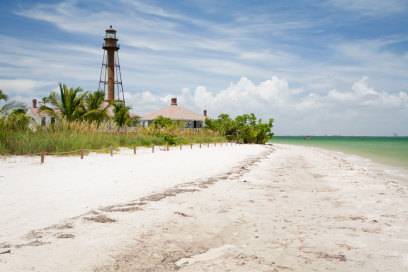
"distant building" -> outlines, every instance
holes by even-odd
[[[42,112],[40,112],[40,108],[39,110],[37,99],[33,99],[32,102],[32,106],[28,109],[27,114],[28,116],[32,118],[33,124],[36,125],[46,126],[54,123],[55,122],[55,118],[46,113]]]
[[[177,98],[172,98],[170,106],[164,108],[155,112],[146,115],[141,117],[140,121],[143,127],[148,127],[151,122],[160,116],[168,118],[174,121],[184,121],[186,124],[186,128],[201,128],[204,126],[204,122],[207,116],[206,110],[204,110],[203,115],[197,114],[187,109],[177,105]]]

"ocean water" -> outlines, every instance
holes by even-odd
[[[314,146],[334,150],[366,157],[378,162],[400,167],[408,168],[408,137],[363,137],[329,136],[313,136],[306,138],[298,136],[274,136],[270,143],[279,143],[300,145],[309,146]]]

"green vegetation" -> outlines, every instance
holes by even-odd
[[[7,100],[8,98],[6,94],[4,94],[4,93],[0,88],[0,100]]]
[[[54,117],[62,117],[69,121],[79,120],[85,114],[84,105],[84,98],[86,95],[80,88],[72,89],[74,88],[69,88],[65,85],[59,84],[60,92],[59,97],[56,92],[52,92],[48,97],[49,98],[43,99],[48,103],[40,107],[40,111],[48,114]]]
[[[228,114],[222,114],[216,119],[210,119],[206,121],[206,125],[209,129],[217,132],[225,136],[228,140],[243,143],[249,143],[264,144],[272,139],[273,134],[271,130],[273,126],[273,119],[269,119],[268,123],[263,123],[261,119],[257,119],[255,115],[251,113],[251,114],[238,115],[235,119],[230,118]]]
[[[4,129],[0,134],[0,154],[37,154],[42,152],[57,153],[71,151],[78,151],[81,149],[96,150],[105,148],[106,150],[111,146],[115,148],[122,147],[147,146],[156,145],[219,142],[225,141],[224,137],[218,136],[218,134],[208,130],[200,130],[178,129],[170,130],[166,129],[158,130],[151,128],[137,128],[131,131],[121,131],[117,130],[117,126],[111,121],[100,123],[90,123],[82,121],[75,121],[69,122],[64,119],[52,126],[44,127],[39,127],[34,131],[29,129],[25,130],[11,131],[7,134],[3,133]]]
[[[130,122],[131,122],[130,111],[130,107],[125,106],[125,104],[120,102],[118,102],[113,104],[114,110],[114,120],[118,126],[122,128],[123,127],[129,126]]]
[[[0,154],[35,154],[46,152],[53,154],[82,150],[100,150],[110,148],[159,145],[171,145],[233,141],[244,143],[254,143],[263,144],[270,140],[272,136],[271,130],[273,122],[272,118],[268,123],[264,123],[253,114],[244,114],[232,119],[226,114],[222,114],[216,119],[207,119],[206,128],[198,129],[185,129],[185,122],[177,122],[164,117],[159,117],[147,128],[136,126],[139,118],[130,116],[130,108],[122,102],[109,103],[105,101],[103,92],[85,92],[80,88],[73,88],[60,84],[58,93],[54,92],[40,101],[39,113],[57,120],[46,126],[35,124],[27,114],[27,108],[24,104],[13,101],[9,102],[6,94],[0,90]]]
[[[6,94],[0,89],[0,103],[4,103],[0,108],[0,131],[1,135],[8,133],[10,131],[21,131],[27,129],[30,122],[30,118],[26,114],[27,109],[24,104],[13,101],[8,102],[8,98]]]
[[[176,121],[172,120],[169,118],[161,116],[160,116],[151,122],[150,127],[151,127],[155,129],[168,129],[185,128],[186,126],[186,121]]]
[[[56,122],[48,126],[34,125],[30,117],[26,114],[27,109],[23,104],[15,102],[8,102],[6,94],[1,90],[0,95],[0,154],[36,154],[44,152],[55,154],[83,149],[92,150],[100,150],[109,148],[159,145],[173,145],[195,143],[222,142],[227,140],[216,132],[205,129],[197,130],[185,129],[175,122],[171,121],[166,124],[157,125],[164,120],[159,119],[157,124],[148,128],[134,127],[129,128],[129,124],[136,124],[139,118],[130,116],[130,108],[119,102],[111,104],[105,102],[103,92],[84,92],[79,88],[70,88],[60,84],[59,93],[54,92],[41,100],[40,112],[56,119]]]
[[[105,121],[109,119],[108,113],[107,111],[109,107],[109,103],[103,104],[104,100],[104,92],[102,91],[97,91],[95,92],[86,94],[84,98],[84,108],[85,113],[83,114],[83,118],[88,121],[91,122],[95,122],[99,123],[103,121]]]
[[[162,116],[158,116],[155,120],[154,119],[150,126],[156,129],[160,129],[174,127],[176,123],[169,118],[167,118]]]

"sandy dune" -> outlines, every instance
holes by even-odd
[[[408,271],[408,186],[407,172],[376,164],[360,158],[314,148],[282,145],[269,146],[248,146],[218,147],[206,150],[188,150],[139,155],[147,161],[137,172],[129,162],[137,159],[126,154],[122,155],[123,168],[111,158],[96,155],[76,164],[73,158],[56,158],[47,169],[62,177],[87,170],[97,171],[104,169],[109,178],[82,179],[78,184],[57,186],[50,181],[25,187],[7,185],[17,169],[27,177],[40,173],[44,179],[48,172],[41,172],[35,162],[23,160],[12,164],[13,158],[1,162],[0,195],[2,201],[0,226],[2,233],[0,243],[0,253],[0,271],[278,271]],[[44,185],[53,186],[54,197],[47,205],[55,205],[59,212],[35,204],[46,191]],[[172,167],[161,170],[149,168],[151,163],[171,163]],[[136,172],[151,183],[131,181]],[[67,196],[74,192],[82,196],[73,200]],[[71,171],[61,169],[68,160]],[[24,180],[14,179],[17,184],[25,185]],[[104,190],[97,190],[99,179]],[[45,217],[39,223],[30,221]],[[118,181],[113,177],[122,173]],[[57,208],[59,198],[63,206]],[[44,208],[41,212],[37,212],[39,206]],[[31,182],[39,182],[34,177]],[[63,184],[70,180],[65,178]]]

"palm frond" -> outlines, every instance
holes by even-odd
[[[0,100],[2,100],[7,101],[8,97],[0,88]]]
[[[50,116],[54,117],[58,117],[56,112],[54,108],[49,107],[45,105],[42,105],[41,107],[40,105],[39,112],[44,113]]]
[[[3,105],[0,109],[0,115],[6,115],[13,111],[13,110],[17,110],[20,109],[24,111],[24,113],[27,109],[26,105],[24,103],[13,101],[11,101]]]

